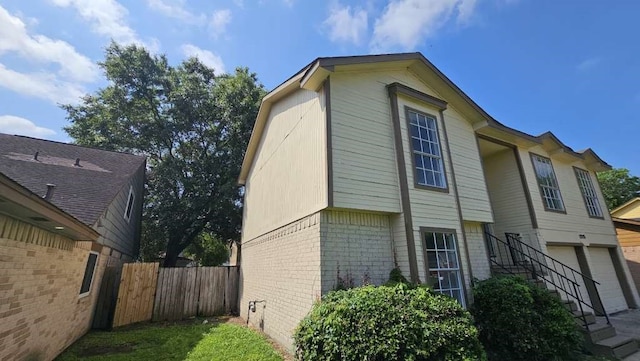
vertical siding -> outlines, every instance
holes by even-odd
[[[514,152],[509,148],[489,156],[484,159],[485,175],[495,219],[494,228],[494,232],[497,237],[504,240],[504,232],[519,233],[532,245],[530,236],[533,231],[525,192],[517,165]]]
[[[145,168],[142,166],[134,175],[120,190],[93,228],[97,230],[101,236],[98,242],[116,250],[134,259],[138,256],[139,249],[141,220],[142,214],[142,203],[144,199],[144,176]],[[134,204],[130,220],[124,218],[130,187],[133,187],[135,197]]]
[[[243,228],[243,240],[248,240],[322,209],[327,206],[326,143],[324,96],[322,92],[318,93],[301,89],[273,105],[264,131],[262,140],[248,178],[245,190],[245,212]]]
[[[583,197],[578,185],[574,171],[573,166],[586,169],[585,165],[580,161],[568,163],[550,155],[539,146],[527,150],[519,149],[525,174],[539,226],[539,235],[543,241],[613,244],[617,243],[615,232],[609,213],[606,208],[604,199],[596,181],[594,172],[589,172],[594,184],[603,213],[603,219],[589,217],[585,206]],[[555,212],[545,211],[529,152],[541,155],[551,159],[565,207],[566,214]],[[586,239],[579,239],[580,234],[585,235]]]

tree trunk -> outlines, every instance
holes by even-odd
[[[171,242],[171,239],[168,243],[164,261],[163,263],[163,267],[175,267],[177,263],[179,255],[182,250],[175,244],[177,242]]]

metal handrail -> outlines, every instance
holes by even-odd
[[[510,261],[513,266],[519,267],[531,273],[533,280],[541,280],[547,285],[552,285],[559,294],[564,293],[568,301],[576,300],[580,311],[579,317],[582,321],[584,326],[588,331],[589,327],[583,305],[592,310],[594,314],[603,313],[608,324],[610,324],[609,318],[603,307],[597,312],[593,304],[583,299],[578,278],[582,277],[585,283],[592,283],[598,302],[602,306],[600,296],[595,285],[599,283],[557,260],[521,241],[518,235],[507,233],[507,242],[487,232],[487,238],[491,252],[490,262],[512,274],[516,274],[504,264],[504,260]],[[502,253],[502,249],[509,250],[506,255]],[[500,261],[498,263],[496,250],[499,254]]]

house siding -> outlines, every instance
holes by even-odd
[[[619,218],[626,219],[640,219],[640,201],[636,200],[627,206],[613,213],[612,216]]]
[[[292,337],[293,331],[302,318],[309,312],[314,302],[320,299],[322,283],[321,276],[321,234],[320,227],[321,213],[318,212],[279,228],[253,239],[244,241],[241,250],[241,269],[239,286],[240,292],[239,297],[241,317],[248,317],[251,324],[265,332],[285,347],[292,347]],[[255,300],[265,301],[257,304],[255,313],[246,313],[249,302]]]
[[[588,168],[580,161],[570,163],[562,161],[547,152],[539,146],[527,150],[519,149],[527,182],[538,224],[538,234],[542,242],[558,242],[591,243],[617,245],[617,240],[610,216],[606,209],[604,199],[593,172],[589,172],[595,187],[603,214],[603,219],[589,217],[585,205],[584,200],[577,182],[573,166],[584,169]],[[530,152],[550,158],[554,168],[565,207],[566,214],[562,213],[545,211],[538,184],[530,157]],[[580,234],[585,235],[584,239],[579,238]]]
[[[476,222],[466,222],[465,220],[464,224],[469,252],[470,261],[474,277],[481,280],[486,279],[491,277],[491,272],[487,249],[482,226],[482,223]]]
[[[92,248],[92,242],[76,242],[13,219],[11,228],[20,229],[20,232],[0,234],[0,321],[0,360],[51,360],[90,329],[95,304],[104,269],[111,260],[109,247],[101,247],[89,296],[80,298],[79,293],[89,253]],[[0,224],[7,224],[7,217],[0,215]],[[20,236],[25,234],[35,235],[27,238]]]
[[[327,173],[326,122],[324,93],[305,90],[301,89],[273,105],[266,124],[262,140],[245,186],[245,202],[243,224],[243,239],[251,239],[327,207],[328,197]]]
[[[144,198],[144,185],[145,167],[143,164],[140,168],[119,191],[107,208],[93,227],[101,235],[98,242],[116,250],[132,259],[137,258],[139,250],[140,240],[142,210]],[[130,220],[125,219],[124,216],[129,196],[129,192],[132,187],[134,191],[134,204]]]
[[[321,224],[322,244],[322,294],[337,288],[339,276],[345,283],[357,286],[364,284],[371,284],[380,285],[388,280],[390,271],[395,267],[394,263],[391,234],[390,220],[388,215],[346,211],[323,211]]]
[[[535,247],[538,239],[534,237],[534,231],[531,222],[525,191],[523,187],[515,155],[512,149],[506,149],[484,158],[484,170],[489,190],[491,204],[493,208],[495,220],[493,227],[494,235],[503,240],[505,239],[505,232],[521,234],[524,241]]]

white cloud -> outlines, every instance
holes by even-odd
[[[244,0],[233,0],[234,4],[240,8],[244,8]]]
[[[38,126],[30,120],[21,117],[9,115],[0,115],[0,133],[22,135],[41,138],[57,134],[54,130],[47,128]]]
[[[40,98],[56,103],[75,103],[85,93],[84,84],[91,83],[98,79],[100,73],[98,68],[90,59],[76,51],[74,47],[63,41],[49,38],[39,34],[30,34],[24,22],[19,18],[12,15],[0,6],[0,55],[7,53],[14,53],[25,61],[34,64],[34,70],[29,73],[24,73],[11,69],[0,63],[0,86],[23,95]]]
[[[592,57],[594,58],[589,58],[584,60],[581,62],[576,66],[576,70],[580,72],[585,72],[595,68],[596,67],[600,64],[602,59],[598,57]]]
[[[338,3],[331,7],[329,16],[325,20],[322,25],[329,29],[329,37],[331,41],[338,42],[350,42],[355,44],[359,44],[368,27],[367,15],[367,11],[362,9],[352,9],[349,5],[344,6]]]
[[[209,25],[213,38],[217,38],[220,36],[225,34],[227,25],[231,22],[232,18],[231,10],[227,9],[220,10],[216,10],[212,15]]]
[[[83,19],[91,24],[92,31],[102,36],[108,37],[118,42],[127,44],[134,43],[145,45],[145,43],[139,39],[135,31],[127,25],[126,18],[128,15],[128,10],[115,0],[49,0],[55,5],[61,7],[71,7],[75,8]]]
[[[0,64],[0,86],[17,93],[50,101],[56,104],[61,103],[76,103],[87,92],[81,83],[70,81],[49,72],[44,71],[31,73],[22,73],[7,68],[2,64]]]
[[[87,57],[77,52],[73,46],[61,40],[55,40],[39,34],[29,35],[25,24],[20,18],[13,16],[0,6],[0,55],[9,52],[14,52],[27,61],[43,64],[55,63],[58,66],[60,75],[74,80],[83,81],[92,81],[96,79],[99,74],[97,66]]]
[[[220,56],[217,55],[210,51],[202,49],[192,44],[184,44],[181,48],[184,55],[188,57],[195,57],[199,59],[202,63],[214,69],[216,74],[220,74],[225,73],[225,69],[224,64]]]
[[[465,22],[472,16],[475,9],[476,0],[390,0],[382,14],[375,22],[371,47],[375,51],[385,51],[395,47],[399,47],[405,50],[415,49],[424,39],[434,35],[436,31],[452,18],[456,18],[461,22]]]
[[[146,0],[149,7],[163,14],[168,17],[177,19],[190,24],[201,25],[206,22],[206,16],[203,14],[195,14],[189,11],[185,7],[185,0]]]

